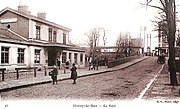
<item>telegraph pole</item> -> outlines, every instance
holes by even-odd
[[[147,33],[147,50],[150,50],[147,52],[151,52],[151,34],[148,35]],[[150,41],[150,45],[149,43]]]
[[[150,51],[151,49],[151,33],[150,35]]]
[[[148,47],[148,38],[149,38],[147,33],[147,49]]]
[[[144,26],[144,42],[143,53],[145,50],[145,36],[146,30],[146,26]],[[143,54],[144,56],[144,53]]]

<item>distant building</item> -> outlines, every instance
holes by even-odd
[[[65,63],[68,59],[72,63],[77,63],[78,67],[85,67],[85,51],[69,43],[69,32],[72,30],[68,28],[46,20],[46,13],[39,13],[38,12],[37,17],[29,14],[31,13],[28,11],[28,7],[23,5],[21,6],[22,5],[18,6],[18,10],[10,9],[12,8],[6,8],[1,11],[0,12],[0,52],[1,50],[0,59],[0,67],[4,67],[8,69],[13,69],[16,67],[30,66],[28,67],[35,66],[41,67],[46,66],[51,66],[57,63],[57,59],[61,61],[61,63]]]
[[[132,38],[131,40],[132,46],[137,47],[143,47],[143,39],[139,38]]]

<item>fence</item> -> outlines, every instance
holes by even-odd
[[[21,79],[22,79],[34,77],[40,76],[38,77],[47,76],[47,72],[55,67],[51,66],[48,66],[46,67],[45,67],[41,69],[39,70],[41,71],[38,71],[38,67],[26,67],[14,68],[16,69],[10,72],[7,70],[5,69],[7,68],[0,68],[0,81],[10,80]]]

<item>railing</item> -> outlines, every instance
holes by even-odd
[[[23,67],[19,68],[15,68],[17,76],[16,76],[18,80],[19,78],[19,71],[22,70],[29,70],[34,69],[34,77],[36,77],[37,67]]]
[[[5,68],[0,68],[0,81],[10,80],[13,79],[17,79],[17,80],[21,78],[28,78],[40,76],[43,76],[43,73],[45,77],[46,76],[48,75],[47,71],[48,73],[50,69],[51,70],[55,67],[53,66],[44,66],[43,68],[33,67],[19,67],[14,69],[16,70],[8,70]]]

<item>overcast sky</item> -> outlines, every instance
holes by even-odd
[[[70,33],[70,38],[74,43],[82,42],[87,37],[83,34],[87,32],[91,29],[97,27],[102,27],[106,29],[106,35],[108,39],[108,45],[114,45],[116,39],[119,33],[124,31],[132,33],[131,34],[131,36],[135,38],[139,36],[140,32],[140,27],[143,26],[147,26],[147,31],[151,31],[152,29],[152,25],[151,21],[154,16],[155,12],[150,8],[147,9],[142,7],[139,3],[144,1],[146,0],[21,0],[21,4],[25,4],[29,6],[29,11],[30,11],[32,15],[36,15],[38,11],[42,12],[42,11],[47,13],[47,20],[54,22],[72,29]],[[6,7],[11,7],[9,8],[17,9],[20,0],[0,0],[1,6],[0,4],[0,9],[2,9]]]

